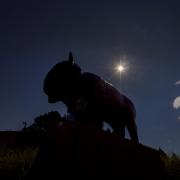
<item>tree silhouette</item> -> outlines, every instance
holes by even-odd
[[[18,139],[20,140],[18,141],[24,144],[39,144],[43,139],[47,132],[54,128],[55,128],[61,123],[64,121],[65,121],[65,117],[61,117],[61,115],[56,111],[52,111],[43,115],[41,115],[35,118],[33,123],[29,126],[27,128],[27,123],[25,122],[23,122],[24,126],[22,130],[22,133]]]

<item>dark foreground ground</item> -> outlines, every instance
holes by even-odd
[[[119,141],[118,136],[103,132],[87,127],[67,123],[61,127],[52,131],[45,135],[43,140],[39,145],[36,140],[33,145],[33,139],[29,144],[29,138],[25,143],[26,137],[20,138],[24,140],[19,142],[19,137],[24,136],[21,132],[0,132],[0,179],[40,179],[44,178],[55,179],[58,175],[59,179],[67,179],[67,177],[74,176],[79,177],[79,179],[88,179],[88,177],[95,178],[108,178],[119,179],[122,177],[143,177],[141,179],[161,179],[162,175],[161,162],[163,162],[165,169],[166,179],[171,179],[173,180],[180,179],[180,158],[174,154],[172,156],[168,156],[162,151],[157,150],[141,145],[134,144],[127,140],[123,140]]]

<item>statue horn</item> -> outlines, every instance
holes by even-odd
[[[72,52],[70,52],[69,54],[68,63],[69,61],[72,65],[74,62]]]

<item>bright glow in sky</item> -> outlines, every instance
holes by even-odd
[[[122,72],[126,69],[125,68],[124,66],[120,64],[120,65],[117,66],[117,71],[121,73]]]

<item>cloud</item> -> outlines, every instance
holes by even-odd
[[[173,102],[173,107],[176,109],[180,108],[180,96],[179,96],[175,98]]]
[[[175,85],[180,85],[180,81],[176,81],[178,82],[175,82]]]

